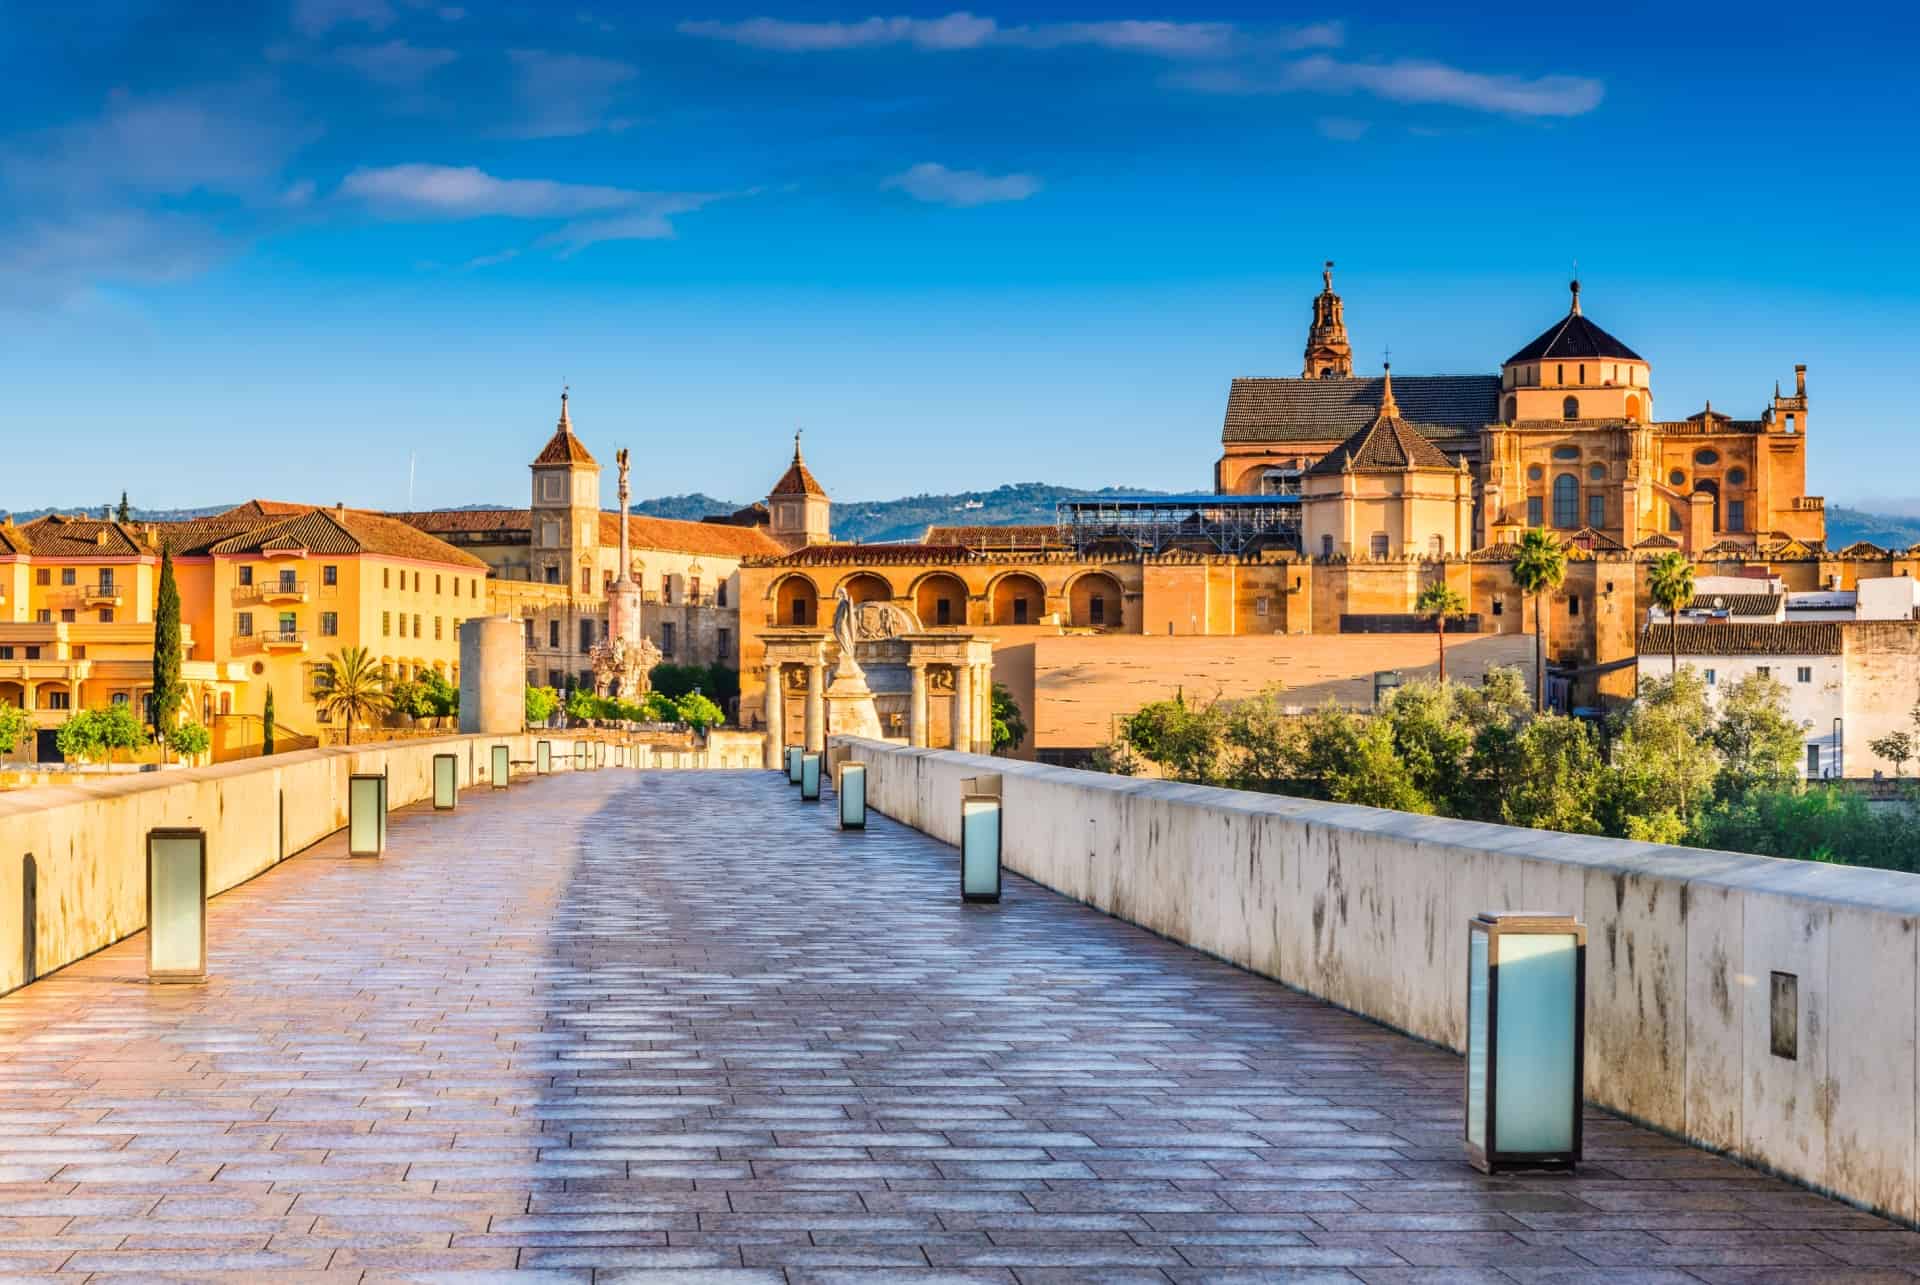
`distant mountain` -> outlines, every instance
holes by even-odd
[[[1837,550],[1859,541],[1864,540],[1886,549],[1904,550],[1920,541],[1920,517],[1877,514],[1836,506],[1826,508],[1827,528],[1827,548]]]
[[[130,510],[133,521],[171,522],[209,516],[233,508],[233,503],[192,508],[170,509],[146,509],[133,506]],[[110,517],[117,504],[101,505],[50,506],[36,509],[11,511],[12,521],[22,524],[53,513],[100,518],[104,513]]]
[[[708,516],[728,515],[744,507],[741,503],[717,499],[703,493],[661,497],[636,502],[632,509],[638,515],[670,519],[696,521]]]

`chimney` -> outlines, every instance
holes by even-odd
[[[1803,364],[1796,364],[1794,368],[1796,377],[1796,396],[1802,398],[1806,397],[1806,376],[1807,366]]]

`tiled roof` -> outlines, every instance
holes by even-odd
[[[1357,472],[1399,471],[1412,468],[1456,469],[1456,465],[1413,426],[1401,418],[1384,416],[1353,435],[1314,464],[1307,472],[1314,475],[1340,474],[1350,468]]]
[[[0,554],[22,554],[30,552],[29,546],[18,528],[9,523],[0,524]]]
[[[776,560],[781,564],[794,566],[964,562],[974,560],[971,551],[960,546],[913,543],[896,544],[825,544],[802,547]]]
[[[293,517],[263,524],[211,545],[208,551],[216,555],[248,554],[275,549],[303,548],[314,554],[378,554],[485,570],[485,562],[395,518],[359,510],[313,508]]]
[[[255,498],[215,516],[221,518],[276,519],[294,516],[307,511],[315,506]]]
[[[1763,593],[1746,594],[1696,594],[1689,604],[1688,610],[1703,611],[1723,609],[1740,616],[1771,616],[1776,614],[1782,601],[1781,595]]]
[[[1706,624],[1650,625],[1641,628],[1638,649],[1642,656],[1672,654],[1672,631],[1678,630],[1678,654],[1688,656],[1753,655],[1839,655],[1842,649],[1840,625],[1815,622],[1774,623],[1731,622]]]
[[[962,546],[970,549],[987,550],[1034,549],[1062,547],[1064,543],[1057,528],[1047,524],[1012,524],[1008,525],[935,525],[927,527],[922,544],[941,546]]]
[[[269,519],[221,514],[175,522],[151,523],[156,540],[175,557],[205,555],[211,553],[212,546],[276,519]]]
[[[1851,556],[1882,557],[1891,552],[1865,540],[1861,540],[1847,546],[1839,551],[1841,556]]]
[[[774,496],[799,495],[824,498],[827,494],[805,465],[796,446],[795,456],[789,468],[776,483],[769,493]]]
[[[398,512],[388,513],[389,517],[433,534],[463,534],[497,532],[531,532],[531,510],[524,509],[474,509]]]
[[[1664,534],[1655,533],[1642,539],[1635,544],[1635,549],[1676,549],[1681,548],[1679,542]]]
[[[554,435],[533,461],[533,466],[552,465],[574,465],[597,466],[597,462],[572,432],[568,407],[568,394],[563,390],[559,417]]]
[[[152,555],[155,551],[143,542],[138,526],[103,520],[50,515],[13,528],[15,538],[25,543],[25,551],[40,556],[82,558],[88,557]]]
[[[1566,359],[1617,358],[1635,361],[1645,360],[1619,340],[1581,314],[1578,301],[1579,287],[1576,281],[1573,286],[1573,303],[1568,314],[1507,360],[1507,365],[1519,362]]]
[[[630,515],[628,519],[630,540],[634,548],[730,557],[777,556],[785,552],[785,547],[771,537],[764,528],[700,521],[692,521]],[[600,538],[603,545],[617,546],[619,541],[619,514],[602,512]]]
[[[1237,378],[1232,381],[1222,434],[1223,442],[1308,442],[1341,441],[1371,424],[1380,409],[1383,381],[1377,377],[1321,379],[1285,378]],[[1395,376],[1394,392],[1402,416],[1429,437],[1478,429],[1497,420],[1501,377],[1489,375]]]

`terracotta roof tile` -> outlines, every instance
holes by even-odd
[[[206,545],[205,551],[215,555],[247,554],[279,549],[305,549],[314,554],[376,554],[485,570],[486,562],[404,522],[364,510],[315,508],[279,520],[256,523],[234,534]]]
[[[1324,379],[1286,378],[1237,378],[1232,381],[1222,434],[1223,443],[1340,441],[1369,426],[1379,413],[1384,380],[1368,377]],[[1429,437],[1454,435],[1497,422],[1501,378],[1496,375],[1414,375],[1394,378],[1395,397],[1404,418]]]
[[[1744,655],[1840,655],[1842,648],[1842,636],[1839,624],[1814,622],[1770,623],[1730,622],[1705,624],[1655,624],[1641,628],[1638,649],[1642,657],[1673,653],[1672,634],[1677,629],[1679,655],[1688,656]]]
[[[824,498],[827,494],[807,468],[796,449],[795,457],[789,468],[776,483],[769,493],[774,496],[791,495],[801,495]]]
[[[1316,462],[1307,472],[1312,475],[1337,475],[1350,467],[1357,472],[1399,471],[1411,468],[1421,468],[1454,470],[1456,466],[1413,425],[1397,417],[1381,416]]]
[[[895,544],[826,544],[803,547],[774,560],[783,565],[805,566],[814,565],[835,565],[964,562],[973,560],[975,555],[969,550],[960,546],[911,543]]]
[[[137,556],[154,554],[155,550],[146,545],[137,526],[104,520],[49,515],[14,528],[15,538],[24,541],[27,551],[39,556],[64,557]]]
[[[926,545],[947,546],[961,546],[975,550],[1024,550],[1066,547],[1059,530],[1051,524],[1010,524],[1006,525],[932,525],[927,528],[922,541]]]
[[[501,532],[531,532],[531,510],[524,509],[477,509],[395,512],[386,515],[432,534],[459,534]]]
[[[630,515],[628,519],[630,539],[635,550],[650,549],[731,557],[776,556],[786,551],[763,527],[734,525],[730,523],[682,520]],[[602,512],[600,540],[603,545],[617,546],[619,539],[619,514]]]
[[[1737,616],[1771,616],[1776,615],[1783,599],[1781,595],[1765,593],[1747,593],[1743,594],[1697,594],[1688,605],[1688,610],[1705,611],[1724,609]]]

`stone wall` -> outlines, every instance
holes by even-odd
[[[1559,834],[1202,787],[1130,779],[1004,760],[848,740],[854,758],[870,764],[868,794],[875,809],[950,843],[957,843],[960,779],[981,772],[1003,773],[1005,862],[1009,869],[1112,914],[1456,1051],[1464,1042],[1466,921],[1479,910],[1526,909],[1577,913],[1589,926],[1586,1090],[1594,1103],[1909,1222],[1920,1219],[1916,1045],[1920,878],[1903,874]],[[1774,1054],[1771,994],[1777,973],[1797,990],[1795,1057]]]
[[[490,785],[491,745],[509,743],[516,776],[531,771],[537,740],[550,741],[556,771],[572,770],[572,745],[593,735],[556,731],[498,736],[459,736],[311,750],[207,767],[131,775],[77,777],[70,783],[0,793],[0,994],[142,930],[146,924],[145,835],[155,826],[197,827],[207,831],[210,896],[232,888],[345,827],[349,775],[387,772],[390,802],[394,808],[431,799],[432,758],[442,752],[458,756],[460,786]],[[761,752],[758,735],[716,732],[709,751],[676,751],[636,745],[640,766],[687,768],[759,766]],[[35,872],[34,961],[27,967],[24,876],[29,855]]]

